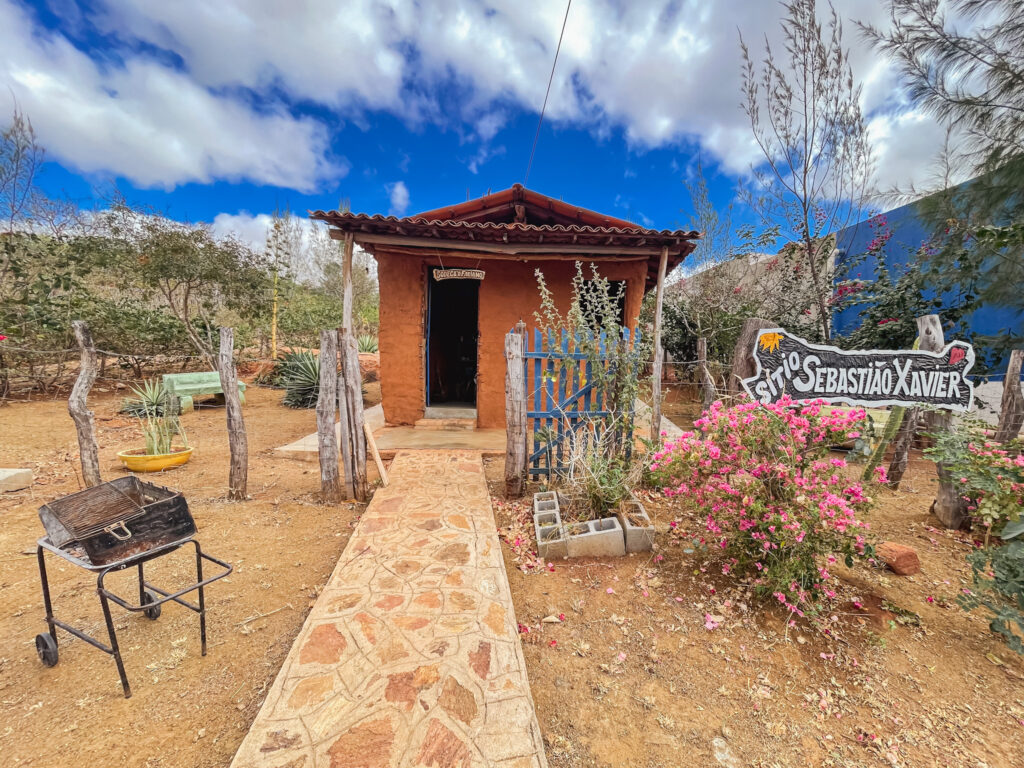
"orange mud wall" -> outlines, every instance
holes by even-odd
[[[479,268],[487,272],[479,288],[477,404],[477,426],[481,428],[503,428],[505,424],[505,375],[504,336],[521,318],[530,330],[535,327],[534,312],[538,310],[540,303],[534,271],[541,268],[560,312],[564,313],[569,305],[575,262],[532,260],[526,262],[446,256],[442,257],[445,267]],[[382,246],[376,253],[380,294],[380,319],[379,340],[382,404],[385,418],[388,424],[411,424],[425,415],[425,353],[426,291],[428,270],[442,265],[436,256],[423,257],[388,253]],[[626,321],[635,328],[642,301],[646,270],[646,261],[616,262],[594,260],[602,277],[626,281]],[[581,256],[585,271],[589,273],[589,261]]]

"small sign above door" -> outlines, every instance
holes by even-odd
[[[433,277],[436,281],[440,281],[454,279],[460,279],[483,280],[485,275],[485,270],[454,268],[449,269],[441,268],[433,268]]]
[[[774,402],[787,395],[796,400],[820,399],[833,403],[866,406],[909,406],[924,404],[955,411],[969,411],[973,404],[973,385],[966,377],[975,360],[974,347],[962,341],[951,342],[939,353],[914,350],[842,350],[832,346],[811,344],[780,329],[762,330],[755,342],[753,353],[757,369],[755,375],[742,381],[742,385],[750,396],[762,402]]]

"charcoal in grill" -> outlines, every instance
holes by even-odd
[[[195,535],[196,529],[186,501],[179,492],[140,480],[134,476],[127,476],[107,482],[48,503],[39,509],[40,518],[52,543],[64,549],[78,543],[94,565],[104,565],[174,541],[187,539]]]

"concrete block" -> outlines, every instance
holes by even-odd
[[[19,468],[0,468],[0,491],[4,492],[21,490],[30,486],[33,481],[33,474],[31,469]]]
[[[625,555],[625,541],[622,527],[616,517],[611,517],[566,525],[567,537],[568,557],[608,557]]]
[[[635,498],[631,499],[623,503],[623,507],[616,516],[624,531],[625,545],[626,552],[647,552],[653,550],[654,538],[654,526],[641,502]]]
[[[538,546],[538,553],[541,558],[548,561],[556,559],[565,559],[568,555],[567,544],[563,527],[557,510],[540,514],[534,517],[535,536]]]

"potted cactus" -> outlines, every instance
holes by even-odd
[[[133,388],[137,398],[126,405],[126,410],[135,414],[138,418],[145,442],[145,448],[120,451],[118,457],[129,471],[153,472],[184,464],[189,461],[193,449],[188,444],[187,437],[166,393],[159,384],[148,380],[141,388]]]

